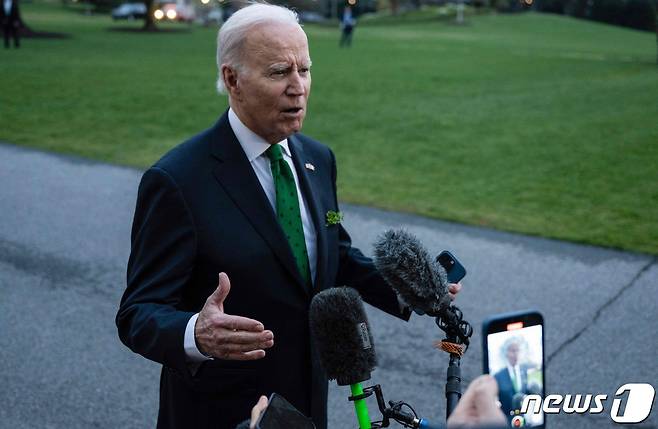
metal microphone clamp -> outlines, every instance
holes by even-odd
[[[387,428],[390,424],[390,419],[394,420],[406,428],[421,429],[430,427],[424,419],[420,419],[413,408],[408,404],[402,401],[397,402],[389,401],[387,407],[381,387],[378,383],[377,385],[363,388],[363,394],[351,396],[347,400],[353,401],[367,398],[374,394],[376,398],[379,410],[382,414],[382,420],[371,423],[371,429]],[[407,406],[411,412],[403,411],[401,407]]]
[[[469,322],[464,320],[462,311],[457,307],[453,305],[449,305],[443,311],[438,314],[430,314],[435,317],[435,322],[439,328],[445,332],[446,336],[444,340],[434,343],[436,347],[450,354],[450,359],[447,371],[447,376],[445,388],[446,404],[446,420],[455,408],[462,394],[461,387],[461,374],[460,361],[461,357],[466,351],[470,343],[470,338],[473,333],[473,329]]]

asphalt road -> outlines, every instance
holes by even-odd
[[[140,171],[19,148],[0,144],[0,428],[142,428],[155,427],[159,366],[129,351],[117,339],[114,317],[124,285],[125,267],[129,252],[129,234]],[[469,271],[457,303],[476,330],[471,347],[461,362],[466,382],[481,373],[480,324],[484,318],[495,313],[531,308],[539,309],[546,318],[547,393],[603,393],[612,397],[619,386],[629,382],[646,382],[658,388],[658,309],[658,263],[654,257],[487,230],[343,204],[344,222],[358,248],[371,255],[373,242],[385,229],[402,226],[418,236],[434,254],[447,247],[456,254]],[[444,387],[447,355],[432,349],[432,342],[442,336],[431,318],[416,316],[404,324],[372,308],[367,308],[380,363],[372,379],[383,386],[386,399],[407,401],[423,416],[440,422],[444,415]],[[357,426],[348,400],[348,388],[330,386],[330,429],[345,429]],[[589,428],[612,427],[609,402],[604,413],[597,415],[552,415],[548,422],[551,428]],[[635,428],[658,428],[658,411],[654,410],[649,418]]]

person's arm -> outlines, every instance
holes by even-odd
[[[179,307],[183,290],[191,282],[196,254],[197,238],[191,215],[180,190],[171,176],[161,168],[150,168],[143,176],[139,187],[131,238],[131,251],[127,272],[127,285],[116,318],[120,340],[132,350],[151,360],[176,369],[184,373],[186,369],[186,357],[184,349],[184,335],[186,327],[194,312],[181,311]]]
[[[135,352],[171,368],[185,376],[193,375],[202,359],[194,353],[194,348],[202,355],[241,360],[259,359],[265,356],[264,348],[273,346],[273,335],[271,331],[266,331],[260,322],[251,319],[226,314],[223,310],[223,302],[231,289],[227,274],[219,274],[217,289],[209,296],[194,322],[195,312],[180,310],[182,291],[192,286],[194,267],[197,250],[197,238],[192,216],[175,181],[165,170],[151,167],[144,175],[140,184],[133,226],[131,255],[128,263],[127,284],[116,319],[119,335],[123,343]],[[189,347],[193,338],[194,347]]]

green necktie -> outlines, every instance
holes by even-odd
[[[278,220],[288,240],[298,267],[303,279],[307,285],[311,286],[311,279],[309,263],[301,217],[297,191],[293,174],[288,164],[283,158],[281,148],[277,143],[270,146],[265,153],[269,157],[276,193],[276,207]]]
[[[521,388],[520,387],[520,381],[517,376],[516,371],[513,367],[512,370],[513,378],[512,376],[513,386],[514,388],[517,393],[520,392]]]

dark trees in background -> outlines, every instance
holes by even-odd
[[[546,12],[563,14],[586,19],[648,31],[654,31],[657,25],[656,16],[657,0],[535,0],[535,10]]]
[[[155,7],[155,0],[143,0],[146,7],[146,14],[144,18],[144,22],[143,29],[145,31],[154,31],[157,29],[154,17]]]

